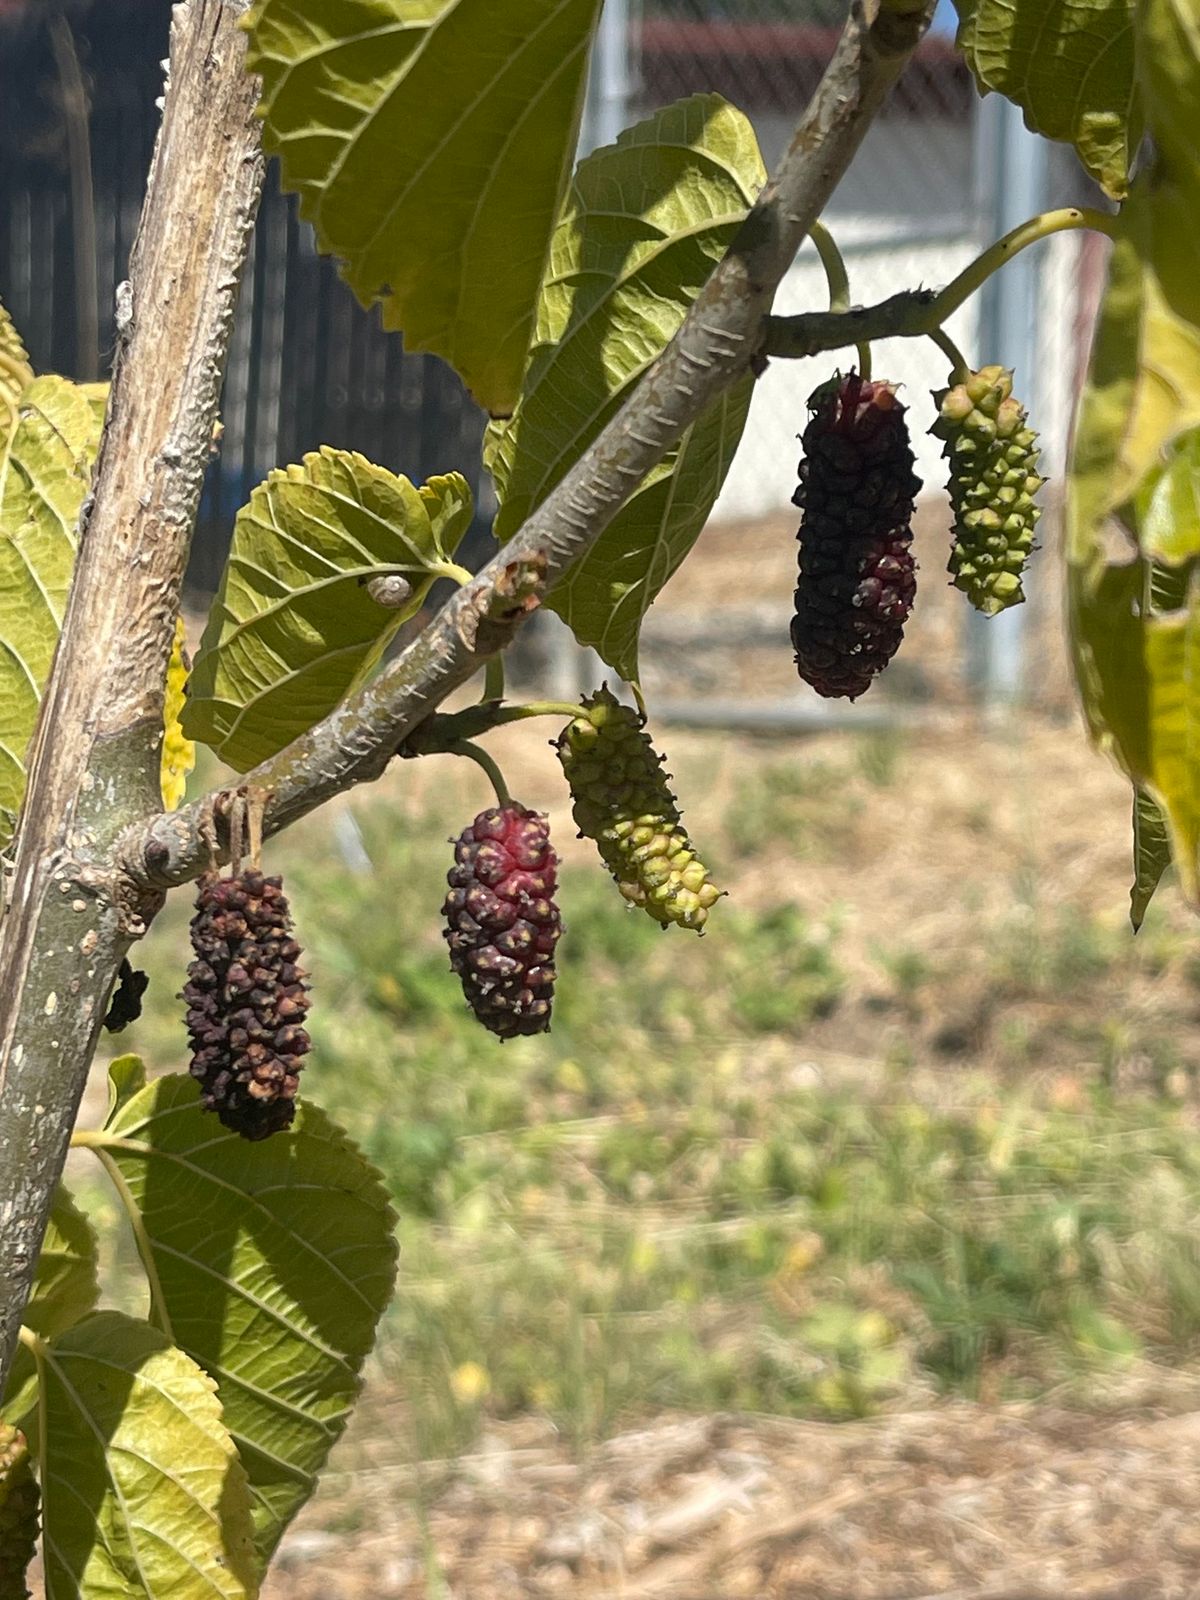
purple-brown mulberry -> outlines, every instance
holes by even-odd
[[[793,500],[805,512],[799,534],[799,575],[791,633],[799,675],[823,696],[857,698],[889,663],[899,646],[916,592],[916,565],[910,549],[914,497],[919,490],[904,412],[892,384],[868,381],[853,373],[827,381],[808,400],[812,414],[804,433],[799,487]]]
[[[303,952],[293,937],[289,908],[280,880],[251,869],[225,879],[212,874],[200,880],[191,934],[195,955],[182,996],[188,1005],[186,1020],[193,1052],[190,1072],[200,1082],[202,1103],[228,1128],[251,1140],[259,1140],[288,1127],[294,1118],[299,1073],[311,1042],[304,1026],[309,1004],[303,972],[297,964]]]
[[[112,996],[103,1024],[106,1030],[117,1034],[141,1017],[142,999],[150,981],[146,973],[133,968],[126,958],[120,965],[117,984]]]
[[[557,857],[551,845],[546,818],[514,802],[482,811],[455,844],[455,865],[448,874],[449,892],[443,907],[452,968],[460,978],[466,998],[479,1021],[502,1039],[546,1031],[550,1026],[555,970],[554,951],[563,928],[554,896],[557,884]]]

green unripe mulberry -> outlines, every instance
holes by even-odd
[[[29,1592],[25,1580],[26,1571],[34,1555],[38,1532],[40,1500],[38,1487],[33,1475],[26,1439],[15,1429],[0,1422],[0,1600],[25,1600]]]
[[[663,758],[655,752],[638,713],[620,703],[605,687],[583,702],[581,714],[568,724],[556,745],[573,797],[573,815],[582,836],[591,837],[625,898],[663,924],[701,930],[719,893],[693,848],[662,770]]]
[[[1021,579],[1033,542],[1034,530],[1041,513],[1034,499],[1045,480],[1038,472],[1037,434],[1027,426],[1027,412],[1012,395],[1012,371],[992,364],[934,396],[940,414],[931,432],[944,441],[944,454],[950,465],[949,491],[955,520],[948,572],[978,610],[989,616],[1025,600]]]

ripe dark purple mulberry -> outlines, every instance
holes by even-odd
[[[186,1019],[193,1052],[190,1071],[199,1080],[204,1107],[217,1113],[223,1125],[248,1139],[257,1141],[288,1127],[294,1118],[298,1076],[311,1043],[304,1026],[309,1002],[299,962],[302,951],[292,936],[291,920],[281,881],[251,869],[225,879],[212,874],[200,880],[191,934],[195,955],[183,994],[188,1006]]]
[[[557,863],[545,817],[511,802],[482,811],[455,844],[455,864],[448,875],[449,890],[443,909],[452,965],[476,1018],[500,1038],[535,1034],[549,1029],[555,976],[554,950],[563,929],[555,899]]]
[[[852,374],[827,381],[808,401],[812,415],[804,433],[799,487],[793,500],[805,512],[799,534],[799,575],[791,633],[799,673],[821,696],[857,698],[889,663],[899,646],[914,601],[916,565],[910,549],[914,498],[919,489],[904,414],[894,386]]]

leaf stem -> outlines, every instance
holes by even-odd
[[[943,328],[937,328],[929,334],[930,339],[942,350],[951,364],[951,379],[956,383],[965,381],[970,375],[971,369],[964,355]]]
[[[836,312],[847,311],[850,305],[849,278],[843,255],[832,234],[822,222],[816,221],[809,227],[809,237],[818,252],[828,285],[830,310]]]
[[[505,807],[511,804],[511,796],[499,766],[489,754],[467,740],[462,740],[451,743],[445,747],[447,753],[464,756],[472,760],[484,770],[493,786],[499,805]]]
[[[1059,232],[1088,228],[1113,238],[1116,218],[1091,208],[1068,207],[1050,210],[1037,214],[1018,225],[975,258],[937,297],[938,319],[942,323],[955,311],[997,271],[1027,247]]]
[[[496,654],[488,659],[485,669],[484,685],[480,704],[500,703],[504,698],[506,686],[504,664],[502,655]]]
[[[540,701],[502,708],[496,725],[543,716],[563,716],[573,719],[580,714],[580,705],[562,701]]]
[[[456,583],[461,589],[474,580],[475,574],[458,564],[451,561],[431,563],[428,570],[437,577],[446,578]]]
[[[45,1341],[31,1329],[22,1323],[18,1331],[19,1342],[27,1348],[39,1366],[45,1350]]]
[[[46,1504],[48,1485],[48,1430],[46,1424],[46,1387],[44,1375],[48,1344],[40,1335],[22,1323],[17,1328],[17,1341],[29,1351],[34,1361],[37,1378],[37,1392],[36,1405],[38,1422],[37,1435],[38,1479],[41,1496],[41,1526],[44,1531],[46,1524]]]
[[[798,359],[829,350],[889,337],[923,337],[932,335],[996,271],[1028,246],[1059,232],[1089,229],[1113,236],[1115,218],[1090,208],[1070,207],[1047,211],[1027,220],[983,252],[939,293],[921,289],[900,292],[871,307],[855,306],[844,312],[808,313],[791,317],[767,316],[761,356]]]
[[[174,1334],[153,1251],[152,1243],[146,1229],[144,1218],[134,1199],[123,1174],[106,1147],[102,1132],[89,1139],[79,1139],[79,1143],[91,1148],[103,1167],[117,1192],[130,1223],[139,1255],[148,1281],[151,1303],[151,1321],[174,1343]],[[73,1136],[72,1145],[76,1143],[77,1136]]]
[[[829,292],[829,310],[834,313],[845,313],[851,305],[848,272],[844,257],[832,234],[824,224],[818,221],[809,228],[809,236],[817,250],[825,274]],[[865,379],[870,379],[872,366],[869,342],[859,342],[856,347],[857,365],[860,375]]]

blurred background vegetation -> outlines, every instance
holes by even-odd
[[[1066,1394],[1093,1404],[1132,1373],[1187,1362],[1200,1345],[1200,1157],[1193,1099],[1200,964],[1178,895],[1164,891],[1135,943],[1125,919],[1126,821],[1121,783],[1068,726],[828,736],[793,743],[672,734],[667,742],[691,824],[730,890],[700,939],[625,910],[588,843],[575,842],[546,726],[513,728],[491,741],[518,796],[548,810],[565,861],[559,995],[551,1036],[501,1045],[475,1025],[449,972],[438,919],[451,834],[489,799],[480,773],[448,756],[412,764],[269,846],[267,867],[284,873],[312,972],[315,1049],[301,1089],[344,1123],[382,1170],[400,1212],[401,1278],[367,1399],[398,1394],[410,1459],[442,1462],[471,1447],[489,1419],[545,1416],[577,1451],[661,1411],[736,1411],[851,1419],[949,1394],[991,1400]],[[155,1071],[185,1066],[178,991],[187,959],[187,897],[177,897],[141,951],[151,976],[146,1017],[112,1045],[142,1051]],[[110,1223],[111,1285],[139,1278],[114,1205],[84,1168],[88,1196]]]

